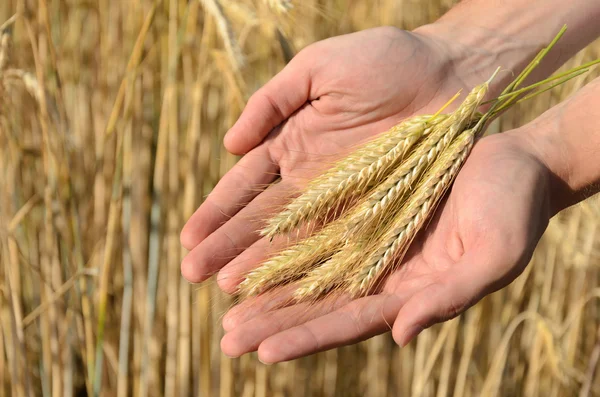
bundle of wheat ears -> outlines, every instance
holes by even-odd
[[[490,107],[484,114],[478,111],[499,68],[490,79],[472,90],[454,112],[442,115],[443,110],[458,94],[434,115],[418,115],[405,120],[354,151],[339,161],[329,170],[309,182],[305,190],[279,213],[269,220],[261,235],[272,238],[279,234],[290,233],[302,226],[325,224],[321,229],[275,255],[247,274],[239,288],[241,295],[250,296],[292,282],[297,283],[293,298],[297,301],[315,301],[335,291],[347,293],[353,297],[363,296],[376,290],[382,280],[398,267],[416,234],[426,225],[466,160],[476,140],[483,134],[487,122],[512,105],[550,89],[586,71],[594,62],[576,68],[523,88],[519,87],[565,32],[564,26],[553,41],[538,53],[534,59],[496,99],[486,102]]]

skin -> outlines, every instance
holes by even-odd
[[[448,16],[438,30],[426,27],[413,33],[386,27],[328,39],[308,47],[296,56],[288,66],[249,100],[246,109],[224,139],[229,152],[246,155],[222,180],[188,222],[181,233],[181,244],[190,251],[182,263],[182,275],[191,282],[201,282],[218,272],[217,282],[225,292],[234,292],[244,273],[258,265],[280,242],[270,243],[257,234],[265,220],[316,174],[356,145],[411,115],[434,112],[460,89],[466,90],[489,77],[500,60],[517,69],[539,49],[534,39],[492,47],[507,49],[492,53],[484,45],[467,50],[462,45],[450,46],[448,24]],[[359,341],[392,329],[393,337],[403,346],[425,328],[458,315],[486,295],[507,285],[522,272],[551,217],[559,210],[582,197],[597,173],[591,173],[588,178],[574,178],[576,163],[556,160],[566,156],[555,149],[568,108],[581,109],[576,100],[517,130],[485,138],[477,143],[429,228],[414,241],[404,263],[386,281],[380,293],[352,301],[343,297],[327,300],[315,305],[294,305],[274,310],[274,305],[290,296],[286,288],[249,300],[231,309],[222,320],[226,333],[221,344],[224,353],[234,357],[257,349],[261,360],[270,364]],[[554,59],[542,66],[536,78],[549,73],[566,59]],[[490,91],[492,96],[511,77],[507,72]],[[282,181],[270,189],[262,189],[280,173]],[[583,139],[563,144],[576,148]]]

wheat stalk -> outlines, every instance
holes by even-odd
[[[0,76],[6,68],[8,64],[10,57],[10,34],[8,30],[0,30]]]
[[[448,117],[443,115],[433,117],[428,115],[413,117],[402,122],[372,141],[368,142],[345,158],[337,162],[332,168],[310,182],[303,194],[288,204],[284,210],[270,219],[266,228],[261,232],[263,236],[271,238],[277,234],[286,232],[296,227],[303,221],[322,218],[352,197],[360,194],[382,180],[394,165],[396,165],[421,137],[430,133],[436,125]]]
[[[236,38],[231,24],[224,12],[223,8],[218,0],[200,0],[207,12],[213,17],[216,22],[217,28],[222,39],[231,64],[236,71],[238,71],[244,67],[246,63],[245,57]]]
[[[28,92],[39,104],[41,100],[44,93],[36,77],[32,74],[28,72],[18,69],[8,69],[1,75],[6,81],[13,80],[20,81],[27,92]]]
[[[351,281],[347,290],[354,296],[363,295],[368,292],[375,282],[388,267],[393,258],[400,261],[416,234],[423,226],[456,176],[472,148],[477,128],[464,131],[440,157],[426,175],[397,217],[381,239],[366,261],[360,263],[353,276],[347,279]]]

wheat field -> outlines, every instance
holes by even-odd
[[[231,360],[220,353],[221,317],[234,302],[212,282],[192,286],[180,276],[180,262],[185,252],[179,242],[180,228],[217,181],[238,160],[223,149],[222,136],[238,117],[248,97],[286,64],[298,50],[319,39],[381,25],[393,25],[409,30],[434,20],[451,7],[455,0],[311,0],[305,1],[249,0],[1,0],[0,17],[0,396],[329,396],[600,396],[600,287],[600,204],[593,198],[555,217],[523,275],[507,288],[488,297],[459,318],[427,330],[408,346],[400,350],[389,335],[286,363],[264,366],[252,354]],[[597,69],[504,114],[490,129],[494,133],[521,125],[577,90],[599,73]],[[578,54],[571,65],[600,57],[599,41]]]

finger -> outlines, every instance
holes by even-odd
[[[271,159],[266,148],[260,147],[245,155],[220,181],[204,202],[190,218],[182,230],[180,237],[181,243],[186,249],[191,250],[224,223],[233,216],[275,179],[278,171],[278,166]]]
[[[476,252],[464,255],[456,264],[439,276],[436,282],[430,284],[412,297],[400,311],[394,324],[393,337],[400,346],[405,346],[424,329],[457,316],[476,303],[486,295],[503,287],[517,275],[503,274],[497,269],[514,269],[512,265],[500,265],[499,260],[499,255],[491,255],[480,249]]]
[[[228,332],[252,319],[256,318],[260,315],[273,310],[277,308],[281,308],[289,305],[292,300],[296,285],[290,284],[264,293],[257,296],[249,297],[230,309],[223,318],[222,323],[224,330]]]
[[[284,235],[276,236],[272,241],[267,238],[262,238],[250,246],[239,255],[234,258],[220,270],[217,279],[218,286],[225,292],[231,294],[236,292],[238,286],[243,280],[245,275],[250,271],[258,266],[262,263],[296,242],[306,237],[312,230],[310,227],[301,227],[292,233]]]
[[[262,238],[243,251],[243,252],[233,259],[219,271],[217,278],[217,282],[220,288],[225,292],[230,294],[235,293],[239,284],[243,281],[245,275],[280,249],[266,238]]]
[[[237,121],[225,136],[224,143],[228,151],[235,154],[244,154],[260,143],[271,130],[281,123],[308,101],[310,89],[310,64],[305,61],[306,57],[301,55],[297,56],[279,73],[264,86],[251,96],[244,110]]]
[[[226,334],[222,339],[221,344],[221,348],[224,354],[231,357],[237,357],[241,355],[252,351],[256,351],[261,342],[272,335],[316,318],[330,312],[347,303],[347,298],[342,298],[332,297],[316,304],[302,303],[279,309],[261,314],[235,328]]]
[[[252,297],[246,299],[229,310],[225,315],[223,319],[223,326],[226,331],[230,331],[242,324],[264,313],[287,304],[292,300],[294,292],[296,288],[296,284],[292,284]],[[411,273],[410,268],[419,265],[423,265],[422,261],[416,260],[412,263],[406,263],[399,269],[389,276],[385,282],[384,293],[398,296],[405,300],[431,283],[431,280],[427,277],[414,277]],[[244,268],[239,278],[241,280],[243,274],[249,270]],[[263,244],[260,240],[256,245]],[[246,263],[240,263],[240,268]],[[226,266],[230,266],[233,262]]]
[[[258,346],[258,354],[261,361],[265,363],[273,363],[286,361],[344,345],[356,343],[390,330],[392,324],[404,301],[401,296],[393,295],[375,295],[356,300],[337,310],[304,323],[296,321],[299,325],[269,337]]]
[[[244,208],[195,247],[182,261],[181,270],[184,277],[190,282],[197,283],[207,279],[260,238],[259,231],[264,225],[267,219],[284,204],[293,190],[283,182],[272,186],[258,196]]]

